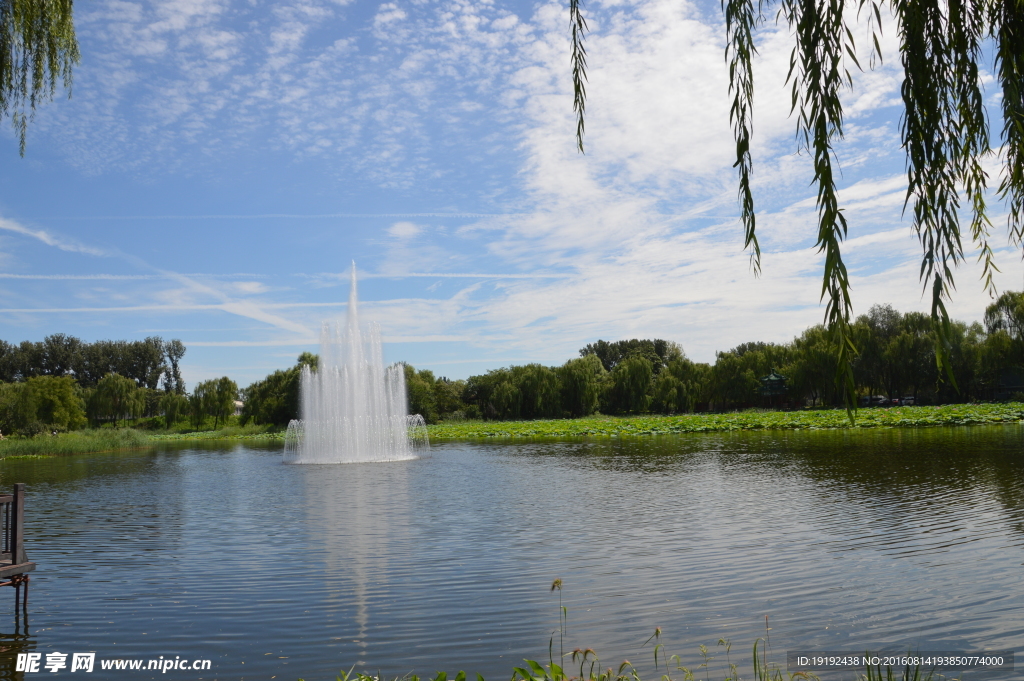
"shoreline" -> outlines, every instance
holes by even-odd
[[[755,411],[666,415],[607,416],[525,421],[482,421],[444,422],[427,426],[429,439],[437,441],[496,439],[519,440],[596,437],[618,437],[747,431],[794,430],[852,430],[1024,424],[1024,402],[992,404],[963,404],[936,406],[874,407],[858,409],[852,425],[844,409],[822,409],[791,411]],[[46,457],[141,449],[165,443],[255,441],[272,442],[283,441],[285,430],[251,429],[230,427],[222,430],[181,433],[152,432],[131,429],[82,431],[32,438],[10,438],[0,441],[0,457]]]

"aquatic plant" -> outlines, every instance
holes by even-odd
[[[791,411],[684,414],[672,416],[654,415],[525,421],[500,421],[448,422],[427,426],[431,440],[457,440],[487,438],[539,438],[628,436],[749,430],[814,430],[949,426],[1021,423],[1024,419],[1024,403],[1014,402],[994,404],[961,404],[938,406],[916,406],[860,409],[855,423],[851,425],[844,409],[830,409]]]

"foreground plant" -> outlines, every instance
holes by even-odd
[[[514,667],[510,681],[642,681],[640,672],[626,659],[615,669],[608,667],[602,669],[601,661],[593,648],[575,648],[570,654],[561,651],[567,626],[567,609],[562,603],[562,579],[554,579],[550,591],[559,593],[559,620],[558,629],[549,639],[549,660],[547,665],[526,658],[523,666]],[[653,642],[652,653],[656,672],[661,673],[659,681],[711,681],[711,663],[715,658],[704,644],[698,646],[702,663],[692,668],[684,667],[680,655],[667,656],[660,640],[663,630],[658,626],[652,635],[642,644],[641,649]],[[818,681],[818,676],[807,672],[785,672],[769,661],[770,631],[768,616],[765,615],[765,637],[755,640],[752,651],[753,681],[794,681],[798,679]],[[934,672],[923,672],[920,666],[895,670],[890,666],[884,667],[867,665],[865,674],[858,675],[857,681],[933,681]],[[717,645],[725,650],[724,676],[716,676],[716,681],[741,681],[738,666],[731,661],[731,642],[727,639],[719,639]],[[337,675],[336,681],[383,681],[379,676],[355,671],[354,667]],[[560,653],[557,664],[553,656],[553,646],[555,633],[559,635]],[[429,681],[449,681],[447,672],[439,672]],[[420,681],[420,676],[408,674],[393,681]],[[467,681],[467,674],[460,670],[450,681]],[[483,676],[477,673],[475,681],[485,681]],[[568,657],[568,666],[563,663]]]
[[[600,660],[593,648],[577,649],[566,655],[571,666],[564,666],[550,660],[546,666],[534,660],[524,660],[524,664],[513,668],[511,681],[643,681],[633,664],[625,660],[615,669],[608,667],[602,670]],[[703,644],[699,647],[703,663],[691,669],[683,666],[677,654],[665,659],[662,643],[653,647],[656,670],[663,671],[659,681],[711,681],[710,663],[714,658]],[[761,638],[753,646],[753,661],[754,681],[792,681],[799,679],[816,680],[816,675],[803,672],[787,673],[766,661],[763,648],[759,648]],[[916,673],[912,675],[894,676],[891,667],[886,678],[880,670],[868,669],[868,676],[861,678],[869,681],[929,681],[931,676],[923,677]],[[725,647],[727,660],[725,676],[715,678],[721,681],[740,681],[738,667],[729,660],[728,653],[732,643],[720,638],[718,645]],[[357,671],[353,669],[338,674],[337,681],[382,681],[381,677]],[[393,681],[421,681],[418,675],[408,674]],[[429,681],[449,681],[447,672],[439,672]],[[460,670],[450,681],[466,681],[468,675]],[[659,638],[661,631],[659,627],[651,639]],[[484,676],[475,674],[476,681],[484,681]]]

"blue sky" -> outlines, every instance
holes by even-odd
[[[796,152],[785,74],[790,47],[786,31],[767,27],[756,68],[755,174],[764,265],[761,278],[751,272],[738,221],[722,25],[718,4],[671,0],[589,2],[591,75],[586,157],[575,152],[566,14],[564,3],[428,1],[100,0],[75,6],[82,55],[72,96],[42,106],[31,128],[24,160],[8,127],[0,139],[0,337],[15,343],[63,331],[84,339],[181,338],[189,348],[182,366],[187,384],[227,374],[244,386],[315,348],[320,323],[344,316],[350,262],[358,262],[362,316],[382,325],[386,356],[457,379],[516,362],[562,363],[597,338],[658,337],[678,341],[693,360],[712,361],[716,352],[749,340],[786,341],[823,317],[809,158]],[[847,138],[838,151],[843,201],[852,229],[846,248],[857,314],[878,303],[926,311],[917,277],[920,248],[901,212],[905,184],[898,132],[900,78],[891,25],[886,32],[886,64],[857,78],[847,97]],[[971,252],[950,310],[960,320],[979,320],[988,301]],[[1022,286],[1021,254],[1006,246],[1003,208],[993,204],[999,290]],[[991,159],[992,185],[998,185],[998,160]]]

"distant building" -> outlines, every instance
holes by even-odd
[[[780,374],[772,367],[770,374],[760,379],[761,385],[760,393],[767,401],[769,406],[784,402],[788,391],[787,383],[788,378]]]
[[[244,406],[244,402],[235,399],[234,404],[234,416],[240,416],[242,412]]]

